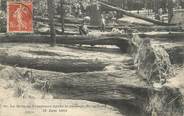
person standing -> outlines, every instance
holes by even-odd
[[[80,35],[87,35],[89,31],[88,30],[87,24],[86,23],[90,21],[90,17],[86,16],[87,17],[84,17],[83,21],[79,27],[79,31]]]
[[[101,32],[104,32],[105,31],[105,27],[106,23],[105,22],[105,18],[103,14],[101,16]]]

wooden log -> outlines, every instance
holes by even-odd
[[[28,54],[24,55],[26,54],[21,52],[16,52],[16,51],[12,54],[13,53],[6,51],[8,50],[0,50],[0,63],[12,66],[16,65],[20,67],[26,67],[41,70],[48,70],[62,72],[70,73],[71,72],[81,72],[96,71],[103,70],[107,64],[103,62],[97,60],[83,59],[73,59],[58,57],[54,57],[52,56],[48,57],[40,56],[36,56]]]
[[[50,37],[52,40],[52,41],[51,45],[54,46],[55,46],[56,42],[56,37],[55,39],[56,34],[55,31],[54,18],[55,13],[54,9],[55,11],[54,7],[55,9],[55,5],[53,1],[47,0],[48,14],[49,19],[50,33]]]
[[[175,32],[179,31],[179,32],[184,30],[181,26],[136,26],[134,27],[130,27],[130,29],[135,29],[141,32],[145,32],[156,31],[175,31]]]
[[[161,40],[161,38],[171,39],[173,40],[180,39],[178,40],[183,41],[184,39],[183,40],[184,36],[184,33],[182,32],[148,32],[146,33],[138,33],[139,36],[143,38],[153,38]]]
[[[65,23],[74,24],[81,24],[83,20],[82,18],[70,17],[65,17],[64,20]],[[58,19],[56,16],[55,19]]]
[[[152,19],[138,15],[134,14],[120,8],[112,6],[103,2],[99,2],[100,4],[105,6],[116,10],[121,12],[125,15],[132,17],[133,17],[147,21],[158,25],[168,26],[169,25],[173,25],[175,24],[170,24],[162,22],[161,21]]]
[[[135,29],[139,31],[145,31],[143,32],[154,31],[183,31],[184,29],[180,26],[172,26],[174,25],[168,26],[140,26],[142,25],[138,26],[134,26],[126,27],[123,25],[106,25],[106,28],[105,29],[110,31],[114,28],[121,29],[128,29],[126,28],[131,29]],[[74,23],[74,24],[69,23],[65,24],[65,27],[70,28],[78,28],[80,23],[81,23],[81,21],[77,24]],[[101,27],[99,26],[88,25],[88,28],[92,30],[100,30]],[[55,21],[55,25],[57,26],[61,26],[61,25],[56,19]],[[43,20],[42,22],[48,23],[47,22],[47,20],[44,21],[45,20],[41,18],[39,19],[42,20]]]
[[[84,19],[74,18],[66,18],[68,17],[64,18],[64,22],[66,23],[73,24],[81,24],[83,20]],[[39,16],[34,16],[34,20],[36,21],[47,22],[50,20],[47,18],[43,18]],[[60,21],[59,17],[55,17],[54,20],[56,22],[60,22]]]
[[[166,105],[164,104],[170,102],[171,96],[169,95],[179,96],[180,92],[168,87],[164,87],[159,89],[159,91],[152,87],[147,85],[144,81],[138,78],[134,71],[129,70],[125,70],[110,72],[97,72],[75,73],[65,74],[61,73],[45,71],[41,71],[29,69],[17,68],[17,66],[14,70],[21,76],[17,79],[22,80],[27,80],[30,76],[36,80],[33,84],[33,88],[43,91],[42,89],[45,82],[48,81],[50,87],[47,92],[55,97],[53,98],[61,99],[59,98],[65,99],[86,100],[104,103],[118,108],[122,111],[121,108],[124,106],[134,107],[141,112],[147,113],[146,115],[150,114],[154,108],[157,108],[157,114],[158,113],[164,115],[168,109],[172,109],[171,113],[177,111],[178,107],[172,107],[175,105]],[[181,97],[173,101],[173,104],[178,103],[177,105],[181,106],[182,104],[178,101],[182,99]],[[24,74],[28,71],[30,71],[32,75],[27,75],[25,78]],[[152,103],[159,103],[159,108],[155,107],[158,105]],[[12,71],[8,71],[9,74]]]
[[[47,35],[48,35],[50,29],[48,28],[44,28],[46,27],[42,28],[40,28],[34,32],[36,33],[34,34]],[[64,35],[80,35],[80,33],[79,32],[74,30],[73,32],[70,28],[70,30],[66,30],[66,29],[65,27]],[[58,28],[56,28],[56,34],[59,35],[63,35],[62,29]]]
[[[56,36],[57,43],[62,44],[88,44],[93,43],[91,44],[106,45],[115,45],[122,41],[127,42],[125,41],[129,41],[125,38],[120,37],[121,35],[121,34],[117,33],[109,33],[105,34],[100,34],[103,36],[97,36],[93,35],[89,36],[85,35],[60,35]],[[49,36],[47,35],[41,35],[35,34],[31,35],[25,34],[17,35],[19,34],[15,35],[0,34],[0,42],[18,42],[33,43],[31,42],[39,43],[41,42],[46,43],[50,41]],[[124,35],[122,35],[122,36],[126,36]]]
[[[137,106],[142,106],[144,101],[139,101],[140,99],[139,98],[143,97],[143,93],[147,94],[148,90],[152,90],[150,86],[145,87],[146,83],[138,78],[134,71],[132,70],[125,70],[108,72],[104,71],[95,72],[73,73],[66,74],[57,72],[45,71],[31,69],[23,68],[15,67],[17,68],[10,68],[9,71],[11,75],[11,70],[13,70],[13,72],[17,72],[20,76],[21,78],[26,80],[31,76],[33,77],[36,82],[34,83],[34,87],[40,91],[43,86],[44,82],[48,80],[50,84],[51,88],[50,86],[49,93],[51,93],[55,98],[70,99],[75,99],[95,101],[110,101],[108,102],[115,101],[122,101],[129,102],[134,105]],[[25,75],[27,71],[32,72],[32,75]],[[10,77],[13,79],[15,78]]]
[[[142,32],[143,30],[143,32],[156,31],[183,31],[184,29],[180,26],[134,26],[126,27],[122,25],[115,25],[113,26],[106,26],[106,30],[112,30],[114,28],[121,29],[119,30],[126,29],[134,29]],[[88,28],[91,29],[98,30],[101,28],[98,26],[93,26],[89,25]],[[66,26],[68,26],[69,28],[69,25]],[[71,24],[70,27],[71,25],[72,26]]]
[[[115,45],[119,46],[122,50],[122,51],[126,52],[129,46],[129,43],[127,39],[120,37],[112,37],[98,36],[94,36],[76,35],[60,35],[55,37],[56,39],[56,43],[59,44],[76,44],[93,45]],[[5,42],[3,43],[11,42],[28,43],[48,43],[52,42],[48,35],[11,35],[9,36],[5,34],[1,34],[0,37],[0,42]]]
[[[8,66],[4,67],[0,66],[2,70],[0,70],[1,79],[2,78],[14,80],[18,80],[25,83],[27,81],[33,90],[37,89],[38,90],[42,92],[39,92],[44,94],[43,88],[44,82],[48,81],[50,87],[47,92],[45,96],[51,95],[56,99],[65,99],[82,100],[86,100],[98,102],[113,106],[117,108],[122,111],[122,106],[126,106],[128,104],[134,105],[134,107],[138,107],[139,110],[140,106],[142,110],[144,110],[143,106],[144,104],[146,108],[147,95],[146,97],[148,91],[153,90],[149,87],[145,87],[144,85],[145,83],[138,79],[134,73],[134,71],[129,71],[123,70],[125,71],[111,72],[96,72],[77,73],[65,74],[56,72],[44,71],[37,70],[24,68],[17,68],[19,67],[13,68]],[[129,81],[127,81],[127,78],[129,78]],[[30,81],[33,79],[35,81]],[[31,72],[32,73],[27,73],[27,72]],[[29,91],[28,89],[26,92]],[[30,94],[32,93],[27,93]]]
[[[100,71],[102,72],[95,72],[75,73],[66,74],[54,73],[46,73],[45,75],[41,75],[41,74],[42,73],[33,71],[33,76],[35,77],[39,77],[35,79],[42,80],[50,80],[52,87],[51,92],[56,92],[62,94],[67,95],[67,98],[71,99],[73,98],[91,100],[102,100],[106,101],[111,100],[135,100],[136,96],[133,95],[133,93],[125,93],[123,94],[118,90],[124,87],[123,86],[128,88],[129,87],[133,89],[137,87],[138,88],[146,88],[142,86],[145,84],[145,83],[138,79],[134,73],[136,72],[134,71],[128,71],[130,72],[124,71],[106,72]],[[39,82],[36,87],[40,87],[40,83]],[[129,82],[126,81],[128,76]],[[117,89],[117,93],[115,92]]]

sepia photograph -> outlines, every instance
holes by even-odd
[[[0,116],[184,116],[184,0],[0,0]]]

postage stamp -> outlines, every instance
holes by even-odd
[[[7,2],[7,32],[12,32],[25,33],[29,33],[33,32],[33,7],[32,2]]]

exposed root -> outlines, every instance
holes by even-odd
[[[165,80],[171,76],[172,76],[173,72],[172,67],[169,56],[165,49],[160,46],[158,46],[152,45],[150,40],[148,39],[141,39],[137,36],[134,36],[132,40],[132,44],[133,48],[132,51],[134,59],[134,63],[137,67],[137,71],[140,76],[147,80],[148,83],[152,84],[156,82],[156,83],[160,83],[163,84],[167,81]]]

